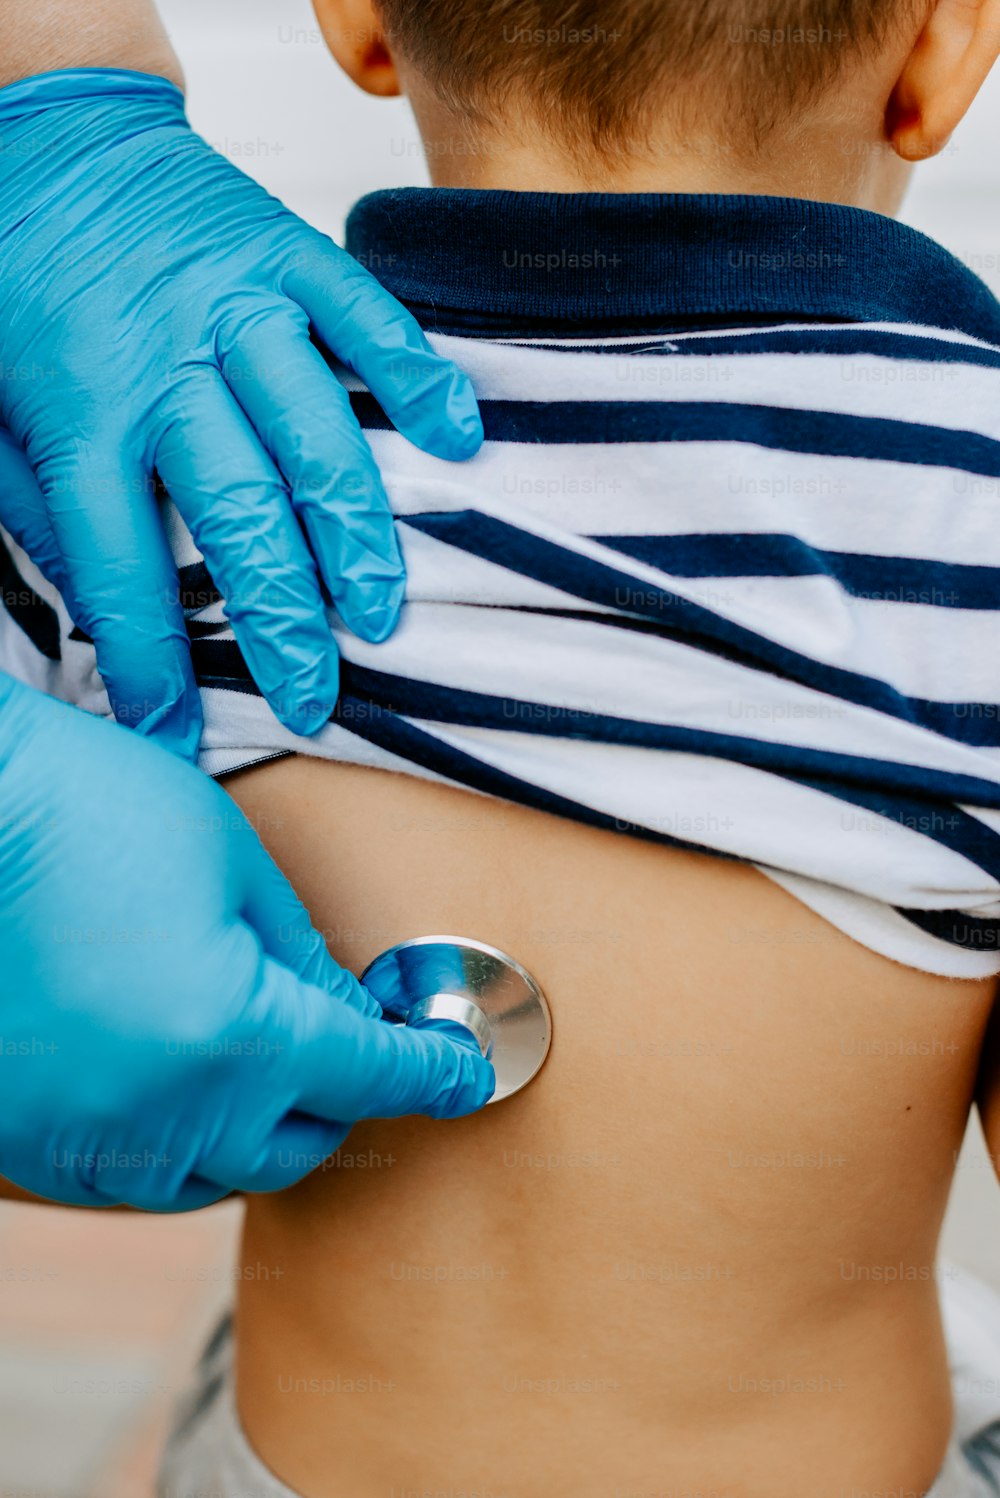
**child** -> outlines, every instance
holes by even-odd
[[[296,1189],[248,1201],[244,1258],[282,1273],[241,1280],[235,1332],[220,1330],[163,1469],[162,1498],[399,1498],[412,1493],[782,1498],[1000,1493],[1000,1399],[969,1400],[1000,1367],[996,1304],[961,1292],[985,1347],[952,1392],[933,1268],[938,1232],[974,1092],[992,1151],[1000,1147],[1000,1084],[989,1024],[1000,966],[997,709],[1000,698],[1000,305],[942,249],[893,222],[910,166],[947,141],[1000,50],[1000,0],[764,0],[735,9],[723,0],[576,0],[553,9],[523,0],[319,0],[320,19],[338,60],[370,92],[408,92],[426,144],[435,189],[374,195],[353,212],[349,245],[474,377],[487,430],[485,451],[459,472],[406,446],[365,392],[349,381],[399,520],[410,580],[404,624],[384,646],[365,646],[333,622],[345,660],[343,697],[329,726],[306,743],[279,729],[257,695],[188,538],[177,528],[208,723],[204,762],[255,820],[340,960],[356,970],[398,939],[446,930],[511,951],[542,982],[554,1014],[555,1046],[542,1075],[519,1097],[456,1124],[417,1119],[366,1125]],[[60,691],[101,709],[80,642],[65,648]]]

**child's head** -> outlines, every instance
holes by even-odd
[[[1000,0],[562,0],[558,5],[542,0],[315,0],[319,16],[334,54],[356,82],[373,93],[410,95],[438,184],[593,190],[739,190],[783,192],[861,202],[890,211],[899,202],[908,164],[935,154],[957,126],[1000,51]]]

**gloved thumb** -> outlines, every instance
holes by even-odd
[[[417,1029],[369,1017],[314,988],[303,988],[291,1036],[286,1032],[285,1043],[295,1047],[292,1062],[298,1110],[320,1119],[354,1121],[364,1118],[396,1117],[419,1113],[439,1118],[464,1116],[484,1106],[496,1088],[493,1066],[483,1058],[476,1047],[433,1028]]]

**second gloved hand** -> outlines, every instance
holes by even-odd
[[[299,1180],[339,1147],[355,1119],[418,1113],[447,1118],[470,1112],[487,1102],[496,1080],[475,1045],[385,1022],[367,990],[333,962],[303,907],[237,807],[211,779],[143,738],[0,677],[0,1172],[27,1190],[65,1203],[96,1206],[120,1203],[167,1211],[201,1206],[234,1190],[273,1191]]]
[[[180,91],[166,79],[118,70],[84,69],[32,77],[0,90],[0,422],[8,427],[38,475],[40,498],[22,485],[0,484],[0,519],[61,589],[78,625],[91,635],[117,716],[190,757],[196,750],[201,722],[174,568],[153,495],[151,474],[158,472],[213,574],[252,674],[283,723],[302,734],[321,729],[338,696],[338,664],[320,590],[324,582],[347,627],[369,641],[385,638],[399,616],[404,571],[381,479],[343,389],[310,339],[310,333],[365,381],[403,435],[440,458],[469,458],[482,442],[482,426],[469,380],[433,352],[412,317],[354,260],[267,194],[190,129]]]

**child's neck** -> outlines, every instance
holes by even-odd
[[[434,186],[565,193],[600,192],[720,193],[783,196],[842,203],[895,215],[904,196],[909,170],[882,136],[877,116],[859,130],[856,115],[849,126],[801,124],[749,166],[734,149],[709,140],[663,138],[646,153],[606,160],[562,153],[541,131],[521,130],[519,139],[504,135],[456,131],[454,118],[434,109],[416,108]]]

